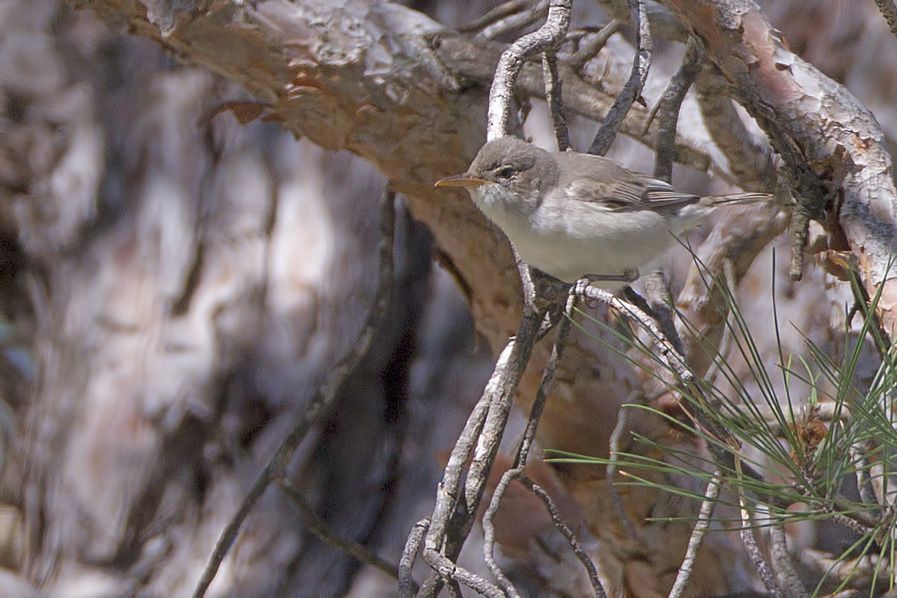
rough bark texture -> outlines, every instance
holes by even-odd
[[[897,189],[894,184],[891,158],[884,146],[884,134],[872,114],[848,91],[787,49],[758,6],[750,0],[729,0],[711,3],[686,0],[668,0],[664,3],[671,7],[704,43],[711,58],[731,84],[735,94],[764,130],[790,170],[801,202],[812,217],[824,220],[824,213],[830,214],[830,246],[837,250],[850,249],[858,260],[859,274],[869,296],[882,295],[877,310],[884,329],[892,338],[897,330],[897,275],[891,262],[897,252]]]

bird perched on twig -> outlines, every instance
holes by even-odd
[[[574,152],[549,152],[514,137],[503,137],[487,143],[482,147],[466,173],[444,178],[436,182],[436,187],[465,187],[478,208],[506,234],[526,263],[567,283],[586,276],[606,288],[618,288],[638,277],[638,269],[647,266],[674,242],[675,237],[694,227],[716,207],[725,204],[769,200],[771,195],[759,193],[740,193],[717,196],[701,196],[676,191],[668,183],[629,170],[607,158]]]

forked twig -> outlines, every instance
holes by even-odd
[[[590,558],[585,552],[572,531],[563,520],[557,507],[548,493],[539,486],[533,483],[525,474],[521,476],[521,481],[543,501],[556,527],[567,540],[574,553],[586,569],[595,598],[605,598],[606,594],[600,580],[596,569]]]
[[[493,520],[505,491],[512,481],[517,479],[539,497],[546,506],[556,527],[565,538],[588,572],[590,581],[597,596],[605,595],[593,563],[576,539],[574,533],[563,521],[557,508],[550,496],[540,487],[532,482],[525,474],[525,468],[529,452],[533,444],[537,427],[547,399],[557,365],[561,357],[564,345],[570,330],[571,319],[576,305],[577,293],[576,288],[570,288],[564,312],[559,324],[557,337],[540,383],[514,463],[513,467],[504,473],[494,492],[488,508],[483,517],[484,540],[484,559],[501,586],[509,596],[518,596],[516,589],[494,560],[494,548],[495,532]]]
[[[497,66],[490,93],[488,111],[487,140],[493,140],[507,135],[509,130],[508,123],[514,84],[525,61],[538,53],[557,47],[563,40],[569,25],[572,0],[551,0],[545,24],[538,30],[522,37],[514,42],[502,55]]]
[[[319,388],[290,432],[282,442],[250,489],[237,511],[225,527],[219,538],[194,592],[195,598],[204,596],[235,540],[243,523],[268,486],[284,476],[292,456],[309,431],[334,403],[345,383],[363,362],[379,328],[385,320],[390,302],[393,273],[394,207],[395,192],[388,188],[384,193],[380,203],[379,277],[374,301],[359,335],[351,349],[328,374],[323,385]]]
[[[787,549],[784,523],[780,520],[769,527],[771,563],[779,581],[785,589],[787,597],[802,598],[809,596],[801,581],[792,561],[791,555]]]

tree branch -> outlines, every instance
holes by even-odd
[[[488,110],[487,139],[492,140],[508,135],[509,131],[508,121],[510,112],[511,96],[515,82],[526,60],[542,51],[550,51],[557,47],[563,40],[569,25],[572,0],[551,0],[545,24],[538,30],[516,40],[502,55],[498,62],[490,91]]]
[[[874,117],[847,90],[789,51],[752,0],[664,0],[704,42],[706,53],[730,82],[739,101],[762,127],[783,159],[801,209],[827,227],[833,240],[847,243],[859,260],[863,284],[870,296],[882,291],[876,312],[889,336],[897,333],[897,275],[888,272],[888,260],[897,250],[897,193],[892,176],[892,160],[884,146],[884,136]],[[836,213],[838,220],[825,218],[825,211]]]
[[[629,0],[630,11],[636,27],[635,52],[631,72],[629,79],[602,123],[587,153],[603,156],[609,149],[623,120],[634,103],[641,98],[641,91],[647,79],[650,66],[653,47],[650,26],[645,7],[645,0]]]

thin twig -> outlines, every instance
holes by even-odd
[[[468,24],[459,28],[458,31],[462,33],[474,33],[479,31],[501,19],[513,15],[530,8],[531,0],[510,0],[488,11]]]
[[[741,526],[740,533],[743,544],[751,561],[755,567],[769,593],[775,598],[784,596],[775,579],[771,569],[757,544],[752,523],[752,518],[748,508],[743,489],[741,483],[736,483],[741,519]],[[741,460],[736,452],[734,461],[736,472],[740,479],[742,473]]]
[[[478,440],[476,450],[470,464],[464,490],[464,495],[470,512],[475,512],[484,491],[488,475],[498,450],[513,400],[514,391],[530,357],[538,328],[542,318],[540,314],[526,307],[518,335],[514,342],[519,350],[513,355],[508,368],[501,372],[496,382],[496,387],[491,394],[493,398],[481,433]]]
[[[721,486],[721,478],[722,474],[720,469],[716,469],[708,483],[700,509],[697,521],[691,535],[684,559],[679,568],[675,582],[669,594],[669,598],[680,598],[687,587],[694,565],[696,558],[706,532],[709,528],[716,502]]]
[[[414,561],[430,523],[429,518],[425,518],[416,523],[409,535],[399,562],[398,573],[398,590],[399,598],[412,598],[417,591],[417,585],[414,581],[412,573]]]
[[[888,25],[893,35],[897,37],[897,6],[895,6],[894,0],[875,0],[875,2]]]
[[[684,359],[672,343],[659,328],[655,321],[642,310],[630,303],[616,297],[608,291],[591,286],[577,288],[581,296],[611,306],[632,319],[648,333],[660,357],[674,373],[679,381],[685,385],[692,385],[694,377]]]
[[[543,74],[545,81],[547,103],[550,113],[558,151],[565,151],[570,149],[570,143],[566,117],[563,110],[562,95],[562,87],[558,72],[556,53],[547,50],[543,55]]]
[[[656,156],[654,177],[670,182],[672,174],[672,169],[675,158],[675,143],[678,118],[682,103],[701,68],[702,50],[699,42],[695,37],[690,37],[686,47],[686,51],[679,69],[672,78],[657,105],[657,121],[658,125],[657,136]]]
[[[534,7],[525,9],[521,11],[498,20],[482,29],[475,37],[479,39],[490,40],[505,34],[522,29],[529,26],[545,17],[549,4],[548,0],[541,0]]]
[[[489,390],[495,376],[506,367],[514,347],[514,341],[511,339],[499,356],[493,374],[483,394],[471,412],[460,435],[453,448],[437,491],[436,503],[426,535],[424,552],[426,550],[428,540],[434,551],[443,546],[449,521],[458,508],[461,497],[460,485],[464,467],[469,459],[486,417],[491,399]],[[421,595],[435,595],[439,588],[428,580],[422,588]]]
[[[620,444],[624,433],[627,429],[629,409],[624,404],[618,411],[616,423],[609,440],[609,457],[606,469],[606,477],[612,504],[618,516],[622,521],[630,540],[638,541],[640,537],[636,526],[623,504],[616,481],[619,460]],[[632,404],[628,399],[626,404]]]
[[[571,327],[571,323],[577,301],[576,286],[570,289],[558,328],[557,336],[539,386],[515,460],[514,467],[525,467],[529,452],[534,441],[537,428],[548,397],[548,393],[553,383],[557,366],[561,358]]]
[[[506,421],[515,388],[529,359],[542,317],[530,307],[526,307],[516,337],[509,341],[499,358],[489,381],[450,457],[442,482],[438,488],[436,505],[425,540],[423,557],[442,577],[459,572],[458,581],[467,585],[481,582],[452,564],[472,526],[474,516],[485,485],[485,478],[494,459],[498,441],[503,430],[502,422]],[[470,457],[475,441],[478,446],[467,477],[467,485],[463,494],[460,487],[462,468]],[[461,517],[453,517],[457,508],[462,508]],[[492,450],[480,451],[484,441]],[[488,431],[489,439],[483,440]]]
[[[569,333],[571,320],[577,299],[575,291],[571,289],[568,295],[563,317],[561,318],[552,352],[543,374],[514,463],[513,467],[504,473],[492,496],[489,506],[483,516],[482,523],[484,534],[484,560],[503,590],[510,596],[517,596],[518,592],[495,561],[494,552],[495,531],[493,520],[506,489],[513,480],[523,474],[529,452],[534,441],[537,428],[567,337]]]
[[[517,598],[519,593],[512,583],[507,577],[495,560],[494,554],[495,534],[494,518],[499,508],[504,494],[510,484],[523,473],[523,467],[515,467],[504,472],[493,494],[489,505],[482,518],[482,526],[484,534],[483,552],[485,562],[500,586],[509,597]]]
[[[588,153],[602,156],[607,152],[616,136],[618,128],[635,101],[640,99],[642,90],[648,75],[652,54],[652,38],[644,0],[629,0],[631,16],[636,27],[635,54],[629,79],[605,118],[594,139]]]
[[[281,478],[275,481],[288,497],[299,507],[303,517],[303,522],[314,535],[327,544],[345,552],[356,559],[372,566],[398,580],[398,573],[397,566],[378,556],[360,543],[338,537],[332,531],[326,523],[317,514],[312,506],[305,498],[288,480]]]
[[[249,491],[235,514],[222,531],[211,556],[194,592],[194,598],[202,598],[214,579],[223,560],[232,546],[244,521],[270,484],[284,475],[294,453],[309,431],[334,403],[345,383],[364,360],[377,332],[385,320],[390,302],[393,270],[394,208],[395,192],[388,188],[384,193],[380,203],[379,279],[373,303],[361,332],[350,350],[328,374],[323,385],[319,388],[290,432],[282,442]]]
[[[575,554],[587,571],[594,595],[598,598],[606,598],[606,593],[602,585],[596,569],[590,558],[585,552],[573,532],[563,520],[557,507],[548,493],[523,474],[520,479],[524,484],[540,498],[545,505],[556,527],[567,540]]]
[[[620,31],[623,25],[622,21],[613,19],[584,44],[581,48],[576,51],[567,62],[571,69],[577,72],[581,71],[584,67],[586,63],[596,56],[604,47],[612,36]]]
[[[787,548],[784,525],[781,520],[769,527],[770,539],[770,550],[771,562],[779,582],[784,588],[788,597],[799,598],[809,596],[794,567],[791,556]]]
[[[490,92],[488,114],[487,140],[492,140],[505,136],[509,131],[508,122],[514,84],[525,61],[539,52],[556,48],[563,40],[569,25],[572,0],[551,0],[545,24],[538,30],[516,40],[502,55],[498,63]]]

